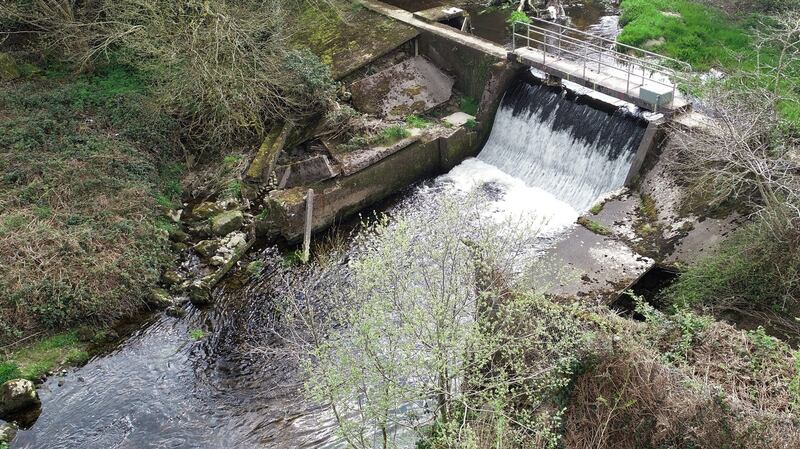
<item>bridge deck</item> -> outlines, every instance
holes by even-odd
[[[501,59],[509,59],[559,78],[571,81],[609,96],[631,103],[648,110],[654,110],[653,106],[640,98],[641,80],[632,79],[629,84],[628,78],[611,72],[615,71],[604,66],[599,70],[584,69],[584,64],[562,57],[556,57],[549,51],[543,59],[543,51],[529,46],[517,48],[511,51],[501,45],[442,24],[429,22],[416,17],[409,11],[375,0],[360,0],[362,5],[368,9],[443,38],[453,41]],[[688,109],[691,103],[677,96],[671,103],[657,107],[660,112],[669,115]],[[663,85],[662,81],[653,83]],[[649,85],[647,80],[645,86]]]
[[[643,85],[639,79],[630,80],[630,86],[627,79],[603,70],[589,69],[584,70],[583,65],[567,58],[553,56],[549,54],[544,59],[541,50],[525,47],[509,52],[509,57],[524,65],[529,66],[553,76],[576,83],[610,96],[636,105],[647,110],[652,110],[653,106],[640,98],[640,88],[650,86],[646,80]],[[668,115],[685,110],[691,106],[689,102],[679,96],[669,104],[660,106],[657,110]]]

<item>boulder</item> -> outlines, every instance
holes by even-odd
[[[172,228],[168,231],[169,233],[169,239],[174,242],[178,243],[187,242],[190,238],[188,234],[181,229],[177,228]]]
[[[15,414],[41,407],[41,403],[34,385],[31,381],[24,379],[15,379],[6,382],[0,386],[0,418],[5,419]]]
[[[150,306],[161,309],[166,308],[174,304],[170,294],[166,290],[159,288],[153,288],[147,301]]]
[[[163,272],[161,276],[161,281],[163,285],[170,286],[179,285],[182,281],[182,277],[177,271],[168,269]]]
[[[9,445],[15,437],[17,432],[17,428],[14,424],[0,421],[0,444],[4,443]]]
[[[219,236],[223,236],[240,229],[243,223],[243,216],[242,211],[234,210],[222,213],[215,216],[211,219],[211,225],[212,233]]]
[[[221,244],[216,240],[202,240],[195,245],[194,248],[201,256],[206,257],[211,257],[215,255]]]
[[[192,217],[199,220],[205,220],[224,211],[217,203],[211,202],[203,202],[196,206],[192,210]]]
[[[0,81],[7,81],[15,79],[19,77],[20,73],[17,65],[15,61],[11,56],[6,53],[0,53]]]
[[[187,286],[187,293],[192,304],[198,307],[207,306],[213,304],[213,298],[210,291],[202,281],[195,281]]]

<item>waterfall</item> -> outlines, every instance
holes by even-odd
[[[622,187],[627,176],[634,155],[646,128],[643,122],[626,111],[609,113],[566,97],[564,92],[545,86],[535,85],[519,80],[508,90],[496,115],[494,126],[487,143],[477,158],[522,181],[527,185],[544,190],[579,211],[587,210],[602,195]]]

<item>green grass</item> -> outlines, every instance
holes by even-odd
[[[432,121],[426,118],[421,117],[414,115],[409,115],[405,120],[407,126],[410,128],[424,129],[429,127],[432,123]]]
[[[158,281],[161,268],[172,261],[167,243],[157,231],[157,206],[170,207],[179,199],[182,165],[172,163],[169,137],[175,124],[149,99],[145,80],[123,67],[112,67],[99,70],[95,76],[65,76],[51,69],[45,77],[0,85],[0,198],[0,260],[11,262],[0,269],[0,343],[15,340],[36,331],[50,333],[81,324],[105,324],[137,311],[150,287]]]
[[[591,207],[589,211],[591,213],[594,215],[597,215],[603,210],[605,202],[599,202]]]
[[[741,228],[719,246],[717,251],[686,268],[675,283],[667,289],[666,296],[674,307],[712,307],[717,304],[724,306],[731,299],[756,310],[776,312],[780,314],[800,314],[800,305],[796,298],[800,298],[800,287],[796,281],[800,276],[800,254],[786,247],[786,243],[775,239],[770,227],[757,221]]]
[[[381,134],[380,144],[389,145],[406,138],[411,135],[410,131],[404,126],[398,125],[385,128]]]
[[[89,360],[88,344],[79,339],[76,332],[70,332],[51,336],[22,347],[9,354],[0,365],[0,383],[16,378],[24,378],[32,380],[40,379],[48,373],[66,365],[82,364]]]
[[[590,231],[598,235],[607,236],[611,234],[611,231],[603,225],[603,224],[585,217],[581,217],[578,219],[578,223],[583,226]]]
[[[716,8],[690,0],[623,0],[621,4],[622,14],[620,22],[624,27],[618,38],[619,42],[640,47],[655,43],[647,49],[691,64],[696,71],[706,71],[713,67],[729,74],[722,82],[729,89],[748,89],[756,86],[771,91],[778,87],[785,98],[778,105],[780,116],[796,128],[800,128],[800,92],[794,87],[800,84],[800,63],[786,69],[784,78],[776,82],[769,67],[775,67],[780,53],[776,48],[767,46],[756,52],[752,36],[754,29],[764,26],[757,21],[765,17],[756,15],[736,17],[730,17]],[[681,88],[703,98],[705,87],[689,85]]]
[[[622,0],[621,7],[623,12],[619,22],[625,27],[617,40],[622,43],[640,47],[651,41],[656,41],[663,37],[664,43],[651,49],[666,55],[689,63],[699,70],[705,70],[713,66],[727,66],[735,62],[730,51],[739,52],[747,49],[751,41],[745,29],[727,19],[723,13],[711,7],[687,0]]]
[[[205,338],[206,334],[203,330],[199,329],[194,329],[190,330],[188,335],[191,340],[197,341],[201,340]]]
[[[467,120],[464,125],[467,129],[473,129],[477,128],[478,124],[478,123],[475,119],[471,118]]]

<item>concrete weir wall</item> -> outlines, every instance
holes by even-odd
[[[314,189],[313,231],[322,230],[370,205],[379,201],[416,182],[444,173],[468,157],[475,156],[477,152],[477,133],[464,128],[456,128],[446,135],[424,138],[409,145],[351,175],[331,179],[309,187],[299,187],[271,192],[266,201],[267,208],[265,218],[257,222],[257,231],[260,235],[270,237],[281,237],[291,242],[296,241],[303,236],[306,204],[305,195],[309,188]]]

